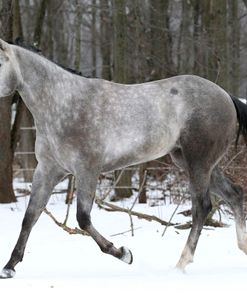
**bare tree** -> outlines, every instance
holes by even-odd
[[[91,21],[91,40],[92,64],[92,77],[96,77],[97,59],[97,50],[96,46],[97,42],[97,32],[96,34],[97,29],[96,28],[97,26],[96,21],[97,23],[96,14],[96,0],[90,0],[92,1],[91,6],[91,12],[92,16]]]
[[[236,95],[239,95],[240,70],[240,24],[238,16],[239,9],[239,5],[238,1],[232,1],[228,0],[229,14],[228,18],[229,18],[228,24],[229,22],[230,28],[228,35],[228,41],[231,43],[228,43],[229,55],[229,88],[230,92]]]
[[[150,27],[151,39],[150,43],[151,47],[151,54],[150,52],[152,71],[152,80],[156,80],[174,75],[174,66],[172,52],[172,37],[170,29],[169,0],[150,0]]]
[[[110,12],[109,1],[107,0],[100,0],[100,46],[102,62],[102,78],[107,80],[111,80],[112,76],[111,71],[111,64],[112,44],[112,40],[111,36],[112,30],[112,25]]]
[[[114,62],[113,69],[113,81],[121,83],[127,83],[127,72],[126,67],[127,63],[126,50],[127,39],[126,34],[126,30],[127,22],[125,10],[125,1],[119,0],[112,0],[113,14],[113,34],[114,38],[113,45],[113,58]],[[117,186],[115,190],[115,196],[117,199],[130,197],[132,195],[131,182],[131,178],[132,174],[130,170],[125,170],[122,174],[118,182]],[[120,172],[116,171],[116,178],[118,178]]]
[[[74,66],[77,71],[80,71],[81,55],[81,34],[82,16],[82,8],[78,0],[75,0],[74,3],[76,13],[75,20],[75,61]]]
[[[194,22],[193,31],[193,47],[194,55],[193,72],[194,74],[204,76],[204,72],[205,70],[203,66],[204,64],[205,57],[203,52],[205,51],[204,41],[202,41],[203,30],[202,29],[201,15],[202,11],[202,2],[199,0],[193,0],[193,24]]]
[[[206,0],[203,1],[202,14],[202,19],[204,36],[203,39],[207,41],[206,47],[205,57],[206,59],[204,64],[206,71],[205,75],[208,79],[221,85],[227,90],[228,85],[227,78],[228,73],[227,72],[228,65],[227,64],[227,49],[226,40],[227,36],[226,7],[226,0]]]
[[[193,65],[191,61],[194,57],[188,55],[188,51],[190,48],[191,43],[192,45],[192,33],[191,29],[192,7],[192,3],[189,1],[182,1],[182,16],[180,25],[180,29],[178,47],[178,68],[177,68],[179,73],[186,74],[191,73],[192,69],[192,65]]]
[[[8,203],[16,201],[15,195],[13,190],[12,181],[12,161],[11,138],[11,116],[12,96],[0,99],[0,142],[1,140],[0,149],[0,203]],[[5,0],[0,2],[0,33],[2,38],[8,41],[12,41],[12,13],[11,8],[12,0]]]

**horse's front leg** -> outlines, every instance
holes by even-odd
[[[21,231],[17,242],[11,255],[10,259],[0,274],[0,278],[12,278],[15,274],[15,267],[18,263],[22,261],[26,244],[32,228],[40,216],[46,205],[53,189],[56,184],[64,177],[64,174],[52,165],[49,166],[39,163],[35,171],[33,179],[32,188],[29,204],[26,211],[22,224]]]
[[[131,251],[125,247],[117,248],[110,242],[101,235],[94,227],[91,221],[90,213],[92,208],[95,192],[97,181],[97,177],[90,175],[87,172],[87,177],[83,178],[77,177],[77,218],[80,228],[84,230],[93,238],[100,248],[102,252],[109,254],[131,265],[133,259]]]

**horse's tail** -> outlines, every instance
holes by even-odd
[[[237,97],[230,95],[231,98],[234,104],[237,114],[237,118],[239,126],[236,141],[236,145],[237,145],[240,134],[242,134],[247,142],[247,105],[238,99]]]

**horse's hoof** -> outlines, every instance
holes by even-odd
[[[247,248],[246,244],[238,244],[239,249],[247,255]]]
[[[186,272],[185,267],[181,267],[178,263],[175,267],[176,271],[180,273],[186,274]]]
[[[128,248],[124,247],[121,247],[120,249],[122,253],[122,255],[120,259],[121,260],[126,263],[129,264],[131,264],[133,261],[133,256],[131,252]]]
[[[4,279],[13,278],[15,275],[15,271],[12,269],[3,269],[1,273],[0,274],[0,279]]]

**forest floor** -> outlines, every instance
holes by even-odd
[[[237,248],[234,224],[230,216],[222,215],[223,222],[227,223],[229,227],[219,228],[205,227],[202,233],[194,259],[194,263],[188,266],[185,273],[176,270],[175,266],[190,230],[179,230],[170,226],[162,238],[164,227],[156,222],[149,222],[143,219],[133,218],[134,236],[131,237],[129,216],[124,213],[110,212],[100,209],[95,205],[92,212],[92,219],[96,228],[118,247],[123,245],[130,248],[134,257],[133,265],[128,265],[108,255],[102,253],[90,237],[79,235],[70,235],[55,224],[47,215],[43,214],[33,230],[27,245],[24,261],[16,266],[17,273],[14,279],[0,280],[0,301],[7,301],[97,301],[191,301],[231,301],[237,298],[246,298],[247,262],[247,257]],[[9,257],[18,236],[22,220],[28,201],[28,197],[22,197],[14,204],[0,205],[0,266],[3,267]],[[153,207],[135,204],[135,211],[154,215],[165,220],[169,220],[177,205],[171,204],[165,204]],[[52,195],[48,208],[59,221],[63,221],[66,213],[65,196],[61,194]],[[171,221],[175,223],[183,223],[191,219],[178,214],[182,210],[190,209],[190,203],[181,205]],[[75,213],[76,207],[73,202],[67,226],[76,227]],[[131,201],[116,203],[126,208]]]

